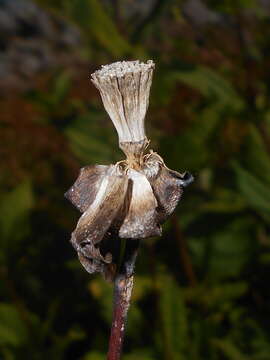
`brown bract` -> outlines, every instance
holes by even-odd
[[[130,241],[156,236],[160,236],[162,232],[161,225],[174,210],[181,197],[184,187],[193,181],[193,176],[186,172],[182,174],[167,168],[161,156],[152,151],[145,153],[149,144],[144,131],[144,119],[148,103],[148,99],[154,65],[151,60],[145,64],[137,62],[119,62],[106,66],[92,75],[94,83],[100,91],[105,108],[112,119],[119,136],[119,145],[125,154],[127,158],[111,166],[96,165],[84,167],[80,172],[78,179],[65,195],[83,214],[79,220],[76,228],[72,234],[71,241],[78,254],[80,261],[89,273],[100,271],[109,279],[113,279],[120,256],[120,238]]]

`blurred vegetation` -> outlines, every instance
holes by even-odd
[[[203,2],[212,15],[200,22],[183,11],[184,1],[150,1],[149,10],[144,13],[128,12],[131,1],[67,0],[59,1],[41,0],[37,3],[46,11],[62,17],[79,28],[83,40],[78,55],[82,64],[62,68],[58,66],[46,74],[39,74],[39,79],[27,91],[2,95],[1,106],[0,239],[0,360],[61,359],[96,360],[105,359],[111,319],[112,287],[99,276],[90,276],[82,269],[69,242],[69,238],[79,216],[78,212],[63,198],[63,194],[75,180],[80,167],[93,163],[108,164],[124,157],[117,148],[116,134],[89,79],[89,72],[103,64],[125,59],[154,59],[156,66],[147,123],[148,133],[154,147],[164,158],[168,166],[177,170],[190,170],[195,177],[195,183],[187,189],[175,215],[165,224],[162,238],[146,240],[140,250],[133,301],[130,312],[123,360],[270,360],[269,288],[270,262],[270,109],[269,105],[270,87],[270,14],[260,1],[227,0]]]

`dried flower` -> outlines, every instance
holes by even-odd
[[[108,278],[113,278],[119,255],[119,238],[131,239],[143,239],[148,237],[161,235],[161,225],[175,209],[183,192],[183,188],[193,181],[192,175],[187,172],[181,174],[167,168],[161,156],[151,150],[145,154],[149,142],[145,134],[144,120],[148,105],[154,64],[151,60],[146,63],[141,63],[137,61],[117,62],[103,67],[92,75],[92,81],[100,92],[104,106],[114,124],[119,137],[119,146],[126,155],[126,159],[110,166],[95,165],[82,168],[77,180],[71,188],[65,195],[83,214],[79,220],[76,228],[72,234],[71,241],[78,254],[80,261],[88,272],[100,271]]]

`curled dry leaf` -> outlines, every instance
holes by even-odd
[[[130,241],[161,235],[161,224],[169,217],[176,207],[183,192],[183,188],[193,181],[192,175],[187,172],[182,174],[167,168],[161,156],[152,151],[145,153],[149,143],[144,131],[144,119],[148,105],[154,63],[150,61],[144,64],[137,61],[132,62],[119,62],[108,65],[92,74],[92,81],[100,91],[103,103],[117,130],[119,138],[119,145],[125,154],[127,158],[114,165],[106,166],[100,165],[88,166],[81,169],[78,179],[65,195],[83,214],[71,236],[71,242],[78,254],[79,259],[86,270],[91,273],[96,271],[101,272],[109,279],[113,279],[119,257],[120,247],[119,239],[124,238]]]

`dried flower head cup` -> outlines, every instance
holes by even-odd
[[[154,62],[150,60],[145,63],[137,61],[123,61],[104,66],[99,70],[92,74],[92,81],[99,91],[105,108],[117,131],[119,139],[119,146],[126,155],[126,159],[109,166],[99,165],[87,166],[81,169],[78,179],[65,195],[83,214],[72,234],[71,241],[78,254],[81,263],[89,273],[101,272],[109,279],[114,279],[119,262],[120,244],[120,239],[126,239],[130,243],[142,239],[155,236],[160,236],[162,232],[161,225],[172,213],[180,200],[184,187],[193,181],[192,175],[187,172],[181,173],[168,169],[161,156],[151,150],[147,151],[149,141],[145,134],[145,117],[149,101],[149,96],[154,66]]]

